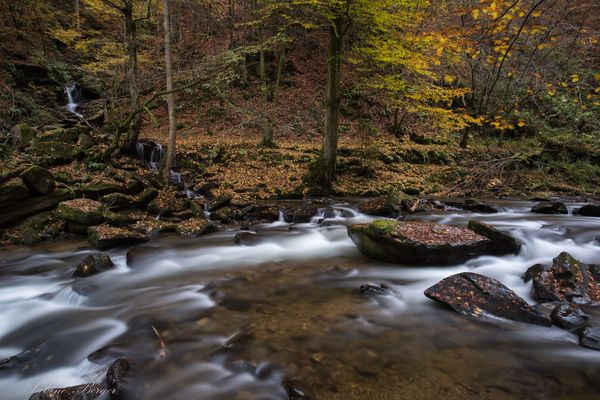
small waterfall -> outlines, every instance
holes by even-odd
[[[80,118],[84,117],[76,111],[79,105],[81,98],[81,91],[79,87],[75,82],[72,85],[65,87],[65,92],[67,96],[68,101],[67,108],[68,111]]]
[[[145,141],[143,142],[137,142],[136,149],[138,158],[152,170],[158,170],[160,167],[160,163],[164,157],[165,151],[162,145],[158,143],[151,141]]]

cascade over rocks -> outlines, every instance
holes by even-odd
[[[485,202],[478,199],[473,198],[469,198],[464,200],[460,199],[444,199],[443,203],[449,206],[474,212],[479,213],[498,213],[498,209],[494,206],[490,205]]]
[[[524,280],[531,278],[533,281],[533,294],[540,302],[566,301],[578,304],[600,304],[600,265],[582,263],[574,258],[569,254],[564,252],[554,259],[552,265],[542,265],[538,264],[533,266],[528,269],[524,276]]]
[[[568,214],[568,210],[565,204],[561,202],[542,202],[533,206],[531,210],[532,213],[545,214]]]
[[[461,263],[471,258],[486,254],[491,243],[489,239],[475,233],[471,230],[426,222],[401,222],[385,220],[378,220],[371,223],[350,225],[347,230],[350,237],[362,253],[379,260],[401,264],[418,265],[448,265]]]
[[[530,305],[513,291],[494,279],[475,273],[459,273],[446,278],[425,290],[424,294],[429,298],[438,301],[447,305],[460,314],[465,317],[476,319],[484,319],[490,316],[500,317],[511,320],[545,326],[550,326],[551,322],[549,318],[543,315]]]

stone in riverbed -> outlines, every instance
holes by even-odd
[[[102,223],[105,220],[104,215],[105,209],[102,203],[89,199],[75,199],[62,202],[58,205],[56,213],[59,217],[66,221],[86,225],[94,225]]]
[[[589,328],[582,329],[579,334],[579,342],[581,346],[591,349],[600,351],[600,327],[587,327]]]
[[[468,228],[478,234],[491,240],[490,249],[491,253],[499,255],[504,254],[518,254],[520,251],[523,244],[508,234],[502,232],[495,228],[489,225],[479,221],[471,220],[468,224]]]
[[[87,256],[79,263],[73,276],[78,277],[87,277],[104,271],[115,266],[111,259],[107,254],[103,253],[95,253]]]
[[[189,238],[194,237],[200,236],[201,234],[210,232],[214,228],[213,224],[209,221],[203,218],[192,218],[192,219],[176,224],[175,229],[176,233],[180,236]]]
[[[131,371],[131,364],[125,359],[121,358],[114,361],[109,368],[106,375],[106,379],[108,387],[111,391],[111,398],[118,399],[122,397],[122,393],[124,390],[124,385],[126,381],[127,377]]]
[[[96,384],[84,384],[76,386],[64,388],[59,388],[51,389],[35,393],[29,397],[29,400],[96,400],[107,394],[107,390]]]
[[[576,214],[581,216],[596,217],[600,217],[600,204],[587,204],[589,205],[585,205],[580,208],[576,210]]]
[[[361,294],[369,296],[381,296],[390,294],[390,288],[383,284],[379,285],[367,284],[362,284],[359,289],[361,293]]]
[[[578,304],[600,304],[600,265],[582,263],[574,258],[569,254],[565,252],[553,259],[553,265],[542,265],[538,264],[533,266],[528,269],[524,276],[533,279],[533,285],[534,295],[540,302],[566,301]]]
[[[574,305],[568,304],[560,304],[554,308],[551,314],[551,318],[554,324],[564,329],[569,330],[579,328],[586,324],[589,318],[590,317],[580,309]]]
[[[490,240],[467,229],[459,228],[427,222],[401,222],[386,220],[378,220],[371,223],[350,225],[347,230],[350,237],[362,253],[379,260],[401,264],[418,265],[448,265],[461,263],[471,258],[486,254],[490,244]]]
[[[533,206],[531,210],[532,213],[545,214],[568,214],[568,210],[565,204],[561,202],[542,202]]]
[[[396,218],[403,212],[411,212],[415,210],[419,203],[418,199],[403,192],[395,192],[376,199],[368,201],[359,205],[359,211],[366,214],[384,217]]]
[[[34,165],[26,170],[21,176],[21,177],[31,193],[38,195],[44,195],[49,193],[53,191],[55,186],[55,180],[53,175],[46,169],[39,166]]]
[[[91,245],[99,249],[105,249],[122,245],[146,242],[148,237],[140,233],[121,228],[106,226],[94,226],[87,229],[88,239]]]
[[[463,316],[469,318],[480,319],[493,316],[515,321],[547,326],[551,325],[551,320],[540,313],[514,292],[498,281],[482,275],[473,273],[459,273],[446,278],[425,290],[425,295],[431,299],[444,303]]]

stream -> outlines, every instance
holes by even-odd
[[[117,267],[89,278],[72,278],[74,267],[93,250],[83,241],[48,242],[32,247],[0,249],[0,360],[23,352],[24,362],[15,368],[0,367],[0,399],[21,400],[40,390],[102,381],[111,362],[126,357],[133,365],[127,385],[127,399],[302,399],[303,393],[317,399],[600,399],[600,352],[579,347],[576,336],[564,330],[504,321],[484,322],[470,321],[424,297],[423,291],[445,277],[459,272],[473,271],[499,280],[532,304],[531,283],[525,284],[520,277],[534,263],[548,263],[563,250],[584,262],[600,263],[600,219],[565,215],[539,215],[530,213],[531,202],[497,202],[502,211],[497,214],[478,214],[461,211],[432,212],[407,216],[411,220],[426,220],[464,227],[470,219],[479,219],[512,234],[525,244],[519,256],[484,256],[451,267],[406,267],[378,262],[362,256],[347,235],[346,225],[373,219],[357,212],[352,201],[335,206],[338,212],[314,217],[311,223],[294,225],[278,222],[253,227],[259,234],[253,245],[234,244],[235,228],[192,239],[166,235],[146,244],[107,252]],[[387,284],[394,294],[377,297],[362,296],[357,288],[364,283]],[[592,317],[600,319],[600,309]]]

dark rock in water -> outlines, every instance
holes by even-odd
[[[0,207],[4,208],[5,207],[14,205],[22,200],[29,198],[29,192],[27,187],[22,180],[17,178],[18,179],[13,179],[2,185],[0,185]]]
[[[352,225],[348,227],[348,234],[363,254],[377,259],[389,262],[413,265],[448,265],[461,263],[471,258],[485,254],[488,250],[491,241],[486,238],[475,233],[471,230],[426,222],[401,222],[385,220],[380,220],[370,223]]]
[[[96,384],[85,384],[71,387],[51,389],[35,393],[29,397],[29,400],[96,400],[107,393],[107,390]]]
[[[99,249],[105,249],[122,245],[146,242],[148,240],[146,236],[140,233],[122,228],[106,226],[95,226],[88,228],[88,240],[91,245]]]
[[[0,215],[0,226],[8,225],[23,219],[29,216],[37,214],[41,212],[53,209],[61,202],[68,199],[71,199],[75,196],[71,190],[63,189],[59,190],[56,190],[49,194],[41,197],[30,198],[14,205],[3,209]]]
[[[525,273],[522,276],[523,281],[527,283],[527,282],[531,281],[534,277],[543,272],[546,267],[545,265],[541,264],[535,264],[527,269]]]
[[[381,296],[390,294],[390,289],[386,285],[382,284],[378,286],[377,285],[367,284],[362,284],[359,289],[362,294],[370,296]]]
[[[419,203],[418,199],[403,192],[398,192],[389,194],[380,198],[368,201],[359,205],[359,211],[366,214],[384,217],[396,218],[403,213],[401,212],[411,212],[415,210]]]
[[[89,199],[75,199],[62,202],[58,205],[56,213],[57,216],[66,221],[86,225],[94,225],[102,223],[104,220],[104,213],[105,209],[102,203]]]
[[[132,368],[130,363],[125,359],[122,358],[115,360],[108,370],[106,376],[107,385],[111,392],[111,399],[116,400],[121,398],[121,395],[124,389],[123,387],[130,372]]]
[[[24,182],[27,186],[29,190],[32,194],[43,195],[50,193],[54,189],[55,185],[55,181],[54,177],[47,169],[34,165],[25,171],[21,176]]]
[[[87,256],[79,263],[73,276],[78,277],[85,277],[93,275],[114,267],[114,264],[111,259],[107,254],[103,253],[94,253]]]
[[[595,350],[600,351],[600,327],[587,327],[589,328],[582,329],[579,334],[579,342],[581,346]]]
[[[568,210],[565,204],[561,202],[542,202],[537,204],[532,207],[531,212],[535,213],[544,214],[568,214]]]
[[[487,316],[494,316],[516,321],[546,326],[551,326],[550,318],[545,317],[514,292],[498,281],[485,276],[473,273],[459,273],[444,279],[433,286],[425,290],[425,296],[447,305],[460,314],[468,318],[481,319]]]
[[[296,379],[292,378],[285,378],[283,384],[285,389],[289,400],[311,400],[313,397],[309,394],[307,392]]]
[[[295,207],[290,206],[286,206],[285,211],[285,221],[291,223],[306,223],[310,222],[312,218],[318,214],[322,206],[311,204],[302,204]]]
[[[526,277],[532,277],[534,293],[535,297],[541,302],[564,301],[580,304],[600,304],[600,266],[592,264],[585,264],[573,258],[570,254],[563,252],[558,257],[554,258],[552,266],[543,265],[545,266],[536,265],[530,267],[526,273]]]
[[[466,199],[462,206],[463,209],[479,213],[498,213],[498,209],[495,207],[477,199],[474,199]]]
[[[245,360],[238,360],[232,362],[228,364],[228,368],[238,373],[246,373],[255,374],[256,370],[256,365],[253,363],[249,361]]]
[[[46,342],[40,345],[26,350],[7,359],[0,360],[0,373],[8,373],[10,374],[29,369],[29,364],[36,361],[35,360],[48,346]]]
[[[587,323],[589,316],[580,309],[574,305],[566,304],[560,304],[554,308],[551,314],[551,318],[553,323],[561,328],[569,330],[579,328],[583,326]]]
[[[478,234],[491,240],[490,250],[494,254],[518,254],[520,251],[523,244],[508,234],[502,232],[495,228],[489,225],[479,221],[471,220],[468,224],[468,228]]]
[[[234,237],[234,243],[243,245],[247,246],[251,246],[260,244],[264,241],[265,237],[252,232],[245,231],[243,232],[238,232]]]
[[[588,204],[576,210],[577,215],[593,217],[600,217],[600,204]]]

